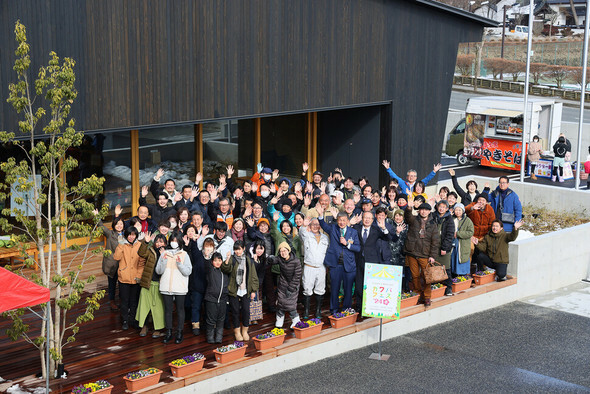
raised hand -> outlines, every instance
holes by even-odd
[[[455,176],[455,172],[454,169],[450,168],[449,170],[448,168],[448,172],[451,176]]]
[[[220,174],[219,179],[220,185],[225,183],[226,181],[226,175],[224,174]]]
[[[312,193],[313,191],[313,187],[312,183],[308,181],[309,182],[306,182],[305,192],[308,193]]]
[[[345,238],[341,236],[340,239],[340,243],[345,246],[347,246],[347,242]]]
[[[189,235],[184,235],[183,240],[185,244],[185,246],[188,246],[190,241],[189,237],[187,236]]]
[[[442,164],[441,163],[437,163],[439,164],[435,164],[433,167],[433,170],[434,172],[438,172],[442,166]]]
[[[215,186],[214,186],[210,192],[210,195],[211,201],[215,201],[217,199],[219,188]]]
[[[147,186],[143,186],[141,190],[141,197],[145,198],[148,194],[149,190],[149,187]]]
[[[278,169],[274,169],[272,173],[272,177],[271,178],[273,182],[277,180],[275,179],[278,179],[279,175],[279,171]]]
[[[276,222],[278,222],[280,216],[278,211],[275,211],[273,214],[273,220]]]
[[[406,229],[407,225],[405,223],[401,223],[396,226],[396,232],[398,235]]]
[[[332,215],[335,219],[336,218],[339,212],[337,208],[335,207],[329,207],[328,210]]]
[[[159,182],[162,176],[164,175],[165,171],[161,168],[160,167],[157,171],[154,179]]]
[[[390,167],[390,162],[386,160],[384,160],[383,159],[382,164],[384,167],[384,168],[389,169]]]
[[[182,194],[180,193],[175,193],[174,198],[173,197],[174,202],[177,202],[181,200],[182,198]]]
[[[247,226],[254,227],[255,224],[253,219],[252,218],[248,218],[247,217],[246,222],[249,225]]]
[[[195,179],[195,183],[199,185],[203,178],[203,176],[201,172],[197,172]]]
[[[257,165],[257,172],[260,173],[261,173],[261,172],[263,168],[262,162],[261,164],[260,161]]]
[[[208,225],[204,225],[202,229],[201,236],[204,237],[209,234],[209,227]]]
[[[515,229],[519,229],[524,223],[522,219],[520,220],[519,220],[514,223],[514,227]]]
[[[296,182],[294,185],[294,190],[297,194],[298,190],[300,192],[302,191],[302,187],[300,182]]]
[[[115,207],[114,212],[115,213],[115,217],[119,217],[121,215],[122,211],[121,205],[119,204],[118,203]]]
[[[304,173],[306,173],[308,171],[309,167],[308,163],[307,162],[303,162],[305,163],[302,163],[302,168]]]
[[[325,195],[326,186],[327,188],[327,183],[325,182],[321,182],[319,187],[323,195],[324,193]]]
[[[232,165],[228,165],[226,169],[228,176],[228,178],[231,178],[235,171],[234,172],[234,167]]]
[[[284,194],[284,192],[282,188],[277,189],[276,198],[280,199]]]
[[[243,215],[245,217],[250,217],[252,214],[252,208],[253,207],[250,206],[246,207]]]
[[[304,197],[304,205],[305,207],[309,207],[311,203],[312,199],[310,194],[306,194]]]
[[[275,205],[278,201],[278,196],[275,195],[269,202],[271,203],[269,204]]]
[[[322,217],[324,213],[324,210],[320,203],[316,204],[315,208],[317,212],[319,217]]]
[[[198,196],[199,192],[198,190],[194,189],[192,189],[191,194],[191,201]]]
[[[147,242],[145,243],[149,243],[152,239],[152,233],[148,231],[149,232],[145,232],[144,239]]]
[[[351,217],[350,222],[351,225],[355,225],[361,222],[362,218],[362,215],[360,214],[358,214]]]

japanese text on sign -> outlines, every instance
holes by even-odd
[[[366,317],[373,317],[393,319],[399,318],[399,304],[401,289],[402,267],[387,265],[366,263],[365,268],[365,272],[363,292],[363,302],[362,315]]]

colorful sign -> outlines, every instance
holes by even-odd
[[[483,142],[481,154],[481,165],[486,166],[511,170],[520,170],[522,155],[522,143],[519,141],[489,138],[486,137]]]
[[[362,316],[390,319],[399,319],[400,315],[401,287],[403,267],[399,266],[367,263],[365,269],[363,291],[363,295]]]
[[[481,154],[481,148],[483,143],[486,124],[486,116],[478,114],[466,114],[466,127],[464,143],[464,156],[475,159],[479,158]]]

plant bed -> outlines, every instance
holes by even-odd
[[[349,308],[341,312],[336,313],[333,315],[329,316],[331,327],[336,329],[345,327],[353,324],[356,322],[358,314],[353,308]]]
[[[283,329],[275,328],[273,330],[264,334],[257,335],[254,339],[255,348],[259,351],[269,349],[283,344],[286,335]]]
[[[301,339],[307,338],[320,333],[322,329],[323,323],[320,319],[316,318],[305,321],[300,321],[293,327],[296,338]]]
[[[154,385],[159,382],[162,371],[158,369],[154,368],[150,368],[130,373],[123,377],[128,391],[137,391]]]
[[[487,270],[485,271],[478,271],[473,274],[473,279],[476,285],[481,285],[493,282],[495,278],[495,273],[496,272]]]
[[[203,367],[205,360],[204,354],[199,353],[195,353],[173,361],[169,363],[173,377],[179,378],[187,376],[195,373],[200,371]]]
[[[400,307],[401,309],[417,305],[420,295],[413,291],[409,291],[411,292],[403,293],[401,295]]]
[[[98,381],[81,385],[75,386],[70,393],[75,394],[84,394],[93,393],[110,394],[113,388],[113,386],[108,381],[104,380],[98,380]]]
[[[459,276],[457,277],[452,279],[452,289],[453,293],[464,291],[470,288],[473,280],[472,278],[465,276]]]
[[[446,289],[446,286],[443,285],[439,283],[437,283],[431,285],[431,299],[433,299],[443,297]]]
[[[247,347],[243,342],[239,341],[235,341],[233,344],[221,347],[214,350],[215,358],[218,363],[222,364],[231,362],[239,359],[244,357]]]

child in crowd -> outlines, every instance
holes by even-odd
[[[228,259],[227,263],[223,264],[223,257],[219,252],[214,252],[210,262],[205,264],[205,271],[207,279],[207,286],[205,294],[206,315],[207,325],[206,332],[207,342],[211,344],[216,343],[222,343],[223,332],[228,296],[229,273],[231,272],[231,267],[229,264],[229,258],[232,252],[227,252],[226,258]]]
[[[249,341],[248,329],[250,321],[250,300],[254,300],[259,287],[258,277],[255,266],[252,260],[245,252],[245,245],[243,241],[239,240],[235,242],[233,247],[234,255],[230,257],[226,263],[232,268],[229,277],[228,291],[229,297],[229,303],[231,310],[234,333],[236,341]]]

